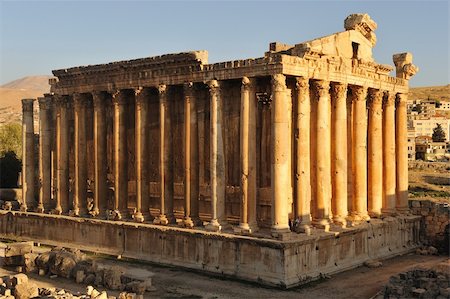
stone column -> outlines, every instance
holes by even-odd
[[[347,85],[342,83],[331,83],[332,113],[332,134],[333,138],[332,151],[332,202],[333,222],[337,225],[345,228],[347,224],[348,208],[347,199],[348,201],[347,180],[348,171],[347,158],[347,103]]]
[[[367,88],[352,85],[351,87],[354,112],[353,110],[353,148],[352,150],[353,154],[352,165],[353,163],[353,199],[351,219],[355,222],[371,219],[370,218],[367,211],[367,121],[366,104]]]
[[[56,99],[57,108],[56,115],[56,142],[57,164],[57,185],[56,206],[54,210],[54,214],[61,214],[64,212],[68,211],[69,205],[69,125],[68,120],[69,98],[68,96],[57,96]]]
[[[212,231],[220,231],[226,221],[225,210],[225,167],[223,141],[222,130],[222,99],[221,99],[219,82],[216,80],[212,80],[207,83],[208,85],[210,96],[210,127],[211,133],[210,158],[210,173],[211,181],[210,185],[211,191],[211,213],[212,218],[210,223],[205,228]]]
[[[383,196],[382,213],[385,215],[391,215],[395,214],[396,198],[396,163],[395,140],[395,94],[391,92],[386,92],[384,97],[383,106],[383,116],[382,120],[383,124],[383,147],[382,151],[383,155]]]
[[[143,201],[148,201],[149,199],[148,161],[148,112],[149,90],[141,88],[141,89],[136,90],[135,122],[136,150],[136,210],[133,217],[136,222],[144,222],[144,217],[142,210]]]
[[[94,117],[94,153],[95,157],[94,182],[95,186],[94,195],[94,208],[92,212],[93,216],[98,216],[96,215],[104,216],[107,208],[107,139],[106,116],[107,94],[106,92],[97,91],[93,93]]]
[[[271,115],[271,123],[272,127],[271,134],[271,141],[272,163],[271,168],[272,202],[272,225],[271,227],[272,235],[277,237],[281,234],[289,232],[289,220],[288,216],[289,210],[288,204],[289,194],[291,188],[290,181],[291,174],[289,173],[291,158],[291,139],[289,127],[291,120],[291,116],[287,111],[290,105],[286,90],[286,79],[284,75],[280,74],[272,75],[272,92]]]
[[[176,220],[173,214],[173,171],[171,131],[170,104],[167,93],[167,86],[161,83],[158,88],[160,109],[160,215],[154,219],[154,223],[164,225],[176,223]]]
[[[254,80],[243,76],[241,89],[240,130],[240,145],[241,191],[241,210],[239,227],[235,228],[235,232],[247,234],[257,231],[256,210],[256,102],[254,84]]]
[[[198,215],[198,198],[199,194],[198,175],[198,146],[197,135],[198,131],[197,126],[197,121],[196,100],[194,92],[194,86],[192,82],[184,83],[184,148],[185,152],[184,159],[185,172],[184,183],[184,198],[185,196],[184,218],[181,224],[185,227],[191,228],[201,223]]]
[[[39,186],[40,190],[39,195],[39,200],[37,210],[38,213],[44,213],[45,209],[46,203],[50,201],[51,197],[51,153],[52,113],[52,97],[44,97],[42,98],[38,98],[39,106],[39,146]]]
[[[34,129],[33,106],[34,99],[23,99],[22,102],[22,155],[23,159],[22,166],[22,200],[20,210],[26,212],[26,210],[35,206],[35,173],[34,154],[35,150],[34,141]]]
[[[329,231],[330,221],[330,212],[332,192],[331,187],[331,126],[330,122],[331,102],[329,90],[330,86],[330,82],[321,80],[319,81],[314,81],[313,88],[317,102],[316,129],[316,133],[317,145],[315,149],[316,153],[316,189],[316,210],[314,214],[313,224],[317,227],[322,228],[326,231]]]
[[[381,213],[383,192],[383,171],[382,130],[382,99],[383,95],[381,91],[374,89],[369,89],[369,112],[368,135],[368,203],[369,215],[372,217],[380,217]]]
[[[310,152],[310,120],[311,108],[309,88],[309,79],[302,77],[297,77],[296,80],[297,99],[295,117],[295,167],[296,171],[295,176],[295,190],[296,190],[294,203],[295,225],[294,230],[298,232],[302,232],[309,235],[311,232],[310,223],[311,225],[311,198],[310,161],[311,157]]]
[[[406,213],[409,211],[408,202],[408,162],[407,139],[407,94],[398,93],[396,99],[396,118],[395,129],[396,149],[396,162],[397,160],[396,169],[396,209],[401,213]]]
[[[114,134],[114,202],[113,220],[119,220],[124,219],[128,217],[128,162],[127,139],[127,101],[130,94],[130,90],[120,90],[113,94],[114,120],[113,132]]]
[[[75,117],[75,189],[72,214],[75,216],[87,215],[87,143],[86,126],[87,94],[74,93],[73,98],[74,99]]]

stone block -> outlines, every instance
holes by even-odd
[[[76,271],[75,277],[76,283],[80,284],[83,283],[86,276],[83,270],[80,270]]]
[[[16,286],[14,295],[16,299],[26,299],[33,298],[39,296],[39,293],[38,288],[34,283],[28,282],[29,283],[24,283]]]
[[[421,205],[420,201],[412,200],[410,202],[410,207],[419,208],[421,207]]]
[[[445,297],[448,298],[450,297],[450,288],[448,287],[446,288],[441,288],[439,289],[439,293],[440,295]]]
[[[7,244],[6,248],[5,249],[5,253],[4,257],[21,256],[22,256],[27,253],[31,253],[33,250],[33,246],[34,246],[33,242],[16,242],[18,243],[13,243]]]
[[[13,285],[16,286],[21,284],[29,282],[28,281],[28,276],[26,274],[20,273],[21,274],[17,274],[12,277]]]
[[[35,262],[38,255],[39,254],[33,253],[28,253],[24,255],[24,262],[25,272],[29,273],[30,272],[34,272],[36,269],[36,264]]]
[[[425,201],[421,201],[421,206],[424,208],[430,208],[431,206],[431,202],[428,200],[423,200]]]

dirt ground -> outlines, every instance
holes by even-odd
[[[428,198],[439,201],[450,202],[450,163],[422,162],[416,162],[414,167],[409,168],[409,194],[410,198]]]
[[[132,271],[150,271],[154,273],[153,282],[156,291],[146,293],[145,298],[237,298],[370,298],[376,294],[388,280],[390,276],[414,267],[420,266],[429,267],[443,261],[448,257],[436,256],[422,256],[414,254],[407,255],[383,261],[383,267],[372,269],[361,267],[338,274],[322,281],[288,290],[283,290],[265,287],[259,285],[220,278],[176,268],[158,266],[130,261],[97,258],[103,263],[120,265]],[[63,288],[74,293],[83,291],[85,287],[67,279],[59,278],[52,279],[48,277],[41,277],[36,274],[30,274],[31,280],[41,287],[52,287]],[[0,267],[0,275],[4,275],[14,273]],[[118,292],[108,292],[108,295],[118,296]]]

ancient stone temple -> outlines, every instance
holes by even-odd
[[[408,173],[406,104],[409,78],[417,72],[410,53],[394,54],[396,76],[390,76],[393,67],[376,63],[371,54],[376,42],[376,24],[367,14],[352,14],[344,20],[345,31],[294,45],[271,43],[268,51],[260,58],[208,64],[206,51],[197,51],[58,70],[53,71],[55,78],[50,80],[51,92],[38,99],[40,124],[39,156],[34,158],[33,129],[33,99],[23,99],[23,121],[24,127],[23,200],[21,210],[0,216],[1,236],[35,239],[51,244],[71,243],[75,247],[197,269],[283,287],[290,287],[318,277],[320,273],[333,273],[357,266],[370,258],[382,258],[406,252],[417,245],[419,218],[408,214]],[[37,157],[39,171],[34,170]]]

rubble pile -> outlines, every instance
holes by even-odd
[[[436,299],[445,299],[450,298],[450,259],[430,269],[415,269],[405,272],[400,273],[391,277],[388,284],[384,288],[374,299],[389,298],[413,298]]]
[[[25,283],[20,287],[21,283],[8,286],[7,283],[0,292],[4,296],[0,298],[31,298],[38,296],[42,298],[89,298],[104,299],[113,298],[105,293],[94,288],[124,291],[119,298],[124,299],[141,297],[145,292],[154,290],[151,276],[145,277],[138,277],[126,272],[123,268],[116,266],[109,266],[101,265],[89,258],[79,250],[56,247],[49,251],[38,254],[33,252],[33,242],[22,242],[17,243],[8,244],[5,250],[5,266],[14,267],[17,272],[32,273],[37,273],[41,276],[48,276],[51,278],[61,277],[74,280],[78,283],[87,285],[87,295],[73,295],[63,290],[51,289],[39,289],[33,284]],[[11,279],[21,280],[13,277],[22,277],[24,281],[28,281],[28,277],[22,273],[9,278],[5,277],[5,281],[11,281]],[[27,297],[18,297],[17,293],[28,293]],[[16,290],[18,285],[19,291]]]

